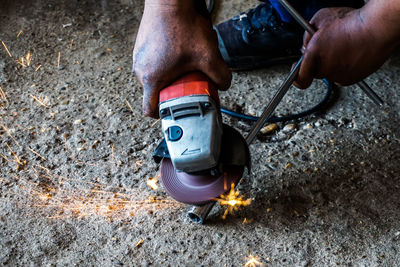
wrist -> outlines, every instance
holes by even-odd
[[[154,13],[161,15],[163,14],[168,16],[172,16],[176,18],[180,18],[185,17],[192,20],[196,17],[201,17],[211,21],[211,17],[208,11],[207,6],[205,0],[145,0],[145,13],[149,12]]]
[[[363,23],[366,30],[370,34],[370,38],[378,42],[382,45],[382,48],[388,49],[392,48],[393,49],[397,47],[400,43],[400,1],[369,1],[359,12],[361,23]]]

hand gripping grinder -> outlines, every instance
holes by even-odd
[[[203,74],[199,72],[193,72],[183,76],[160,92],[159,99],[159,112],[164,138],[155,151],[153,156],[156,162],[161,162],[161,180],[166,191],[175,199],[184,203],[198,205],[212,201],[229,190],[232,183],[236,184],[241,177],[245,166],[250,171],[250,156],[248,146],[239,132],[222,122],[218,92],[212,82]]]

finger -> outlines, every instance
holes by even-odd
[[[144,89],[142,107],[144,115],[150,117],[154,118],[158,118],[159,116],[158,110],[159,94],[159,90],[155,88],[152,88],[148,87]]]
[[[297,64],[297,62],[294,62],[291,66],[291,71],[294,69]]]
[[[314,30],[317,30],[321,22],[325,21],[327,17],[331,17],[330,16],[331,9],[329,8],[323,8],[314,14],[309,23],[313,26]]]
[[[232,74],[230,70],[226,67],[225,63],[223,63],[214,70],[210,69],[204,72],[215,84],[218,90],[220,90],[224,91],[229,89],[231,84],[232,76]]]
[[[139,83],[142,85],[143,91],[142,110],[145,116],[156,118],[158,118],[158,103],[160,87],[156,87],[154,82],[152,82],[154,79],[152,75],[148,73],[147,75],[143,75],[143,71],[141,68],[137,68],[137,66],[134,61],[133,66],[133,70],[132,70],[135,74]]]
[[[201,71],[207,75],[215,84],[217,86],[218,90],[228,90],[231,84],[232,77],[232,73],[223,60],[221,55],[220,54],[218,49],[210,58],[216,58],[216,60],[210,60],[204,61],[204,62],[201,67],[203,67]]]
[[[320,11],[313,16],[309,23],[311,26],[311,27],[315,32],[318,31],[319,27],[318,27],[320,19],[321,16],[319,15]],[[303,45],[306,47],[313,36],[306,31],[305,32],[303,36]]]
[[[311,84],[316,74],[316,70],[318,65],[318,58],[316,50],[313,48],[311,49],[306,49],[303,58],[298,75],[294,83],[295,86],[301,89],[305,89],[309,87]]]
[[[307,47],[308,44],[312,37],[308,32],[305,32],[303,36],[303,46],[306,47]]]

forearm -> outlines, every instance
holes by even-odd
[[[397,47],[400,43],[400,1],[396,0],[370,0],[360,11],[360,20],[363,22],[373,38],[382,43],[382,48],[393,49]]]

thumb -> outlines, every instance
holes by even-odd
[[[306,47],[307,47],[308,44],[312,37],[307,31],[306,31],[303,36],[303,46]]]
[[[159,92],[160,90],[153,87],[147,87],[147,85],[144,89],[143,96],[143,100],[142,107],[144,115],[150,117],[154,118],[158,118],[159,117],[158,108],[159,96]]]
[[[232,73],[224,61],[218,49],[217,47],[213,53],[211,53],[211,58],[214,60],[207,60],[201,65],[202,69],[201,71],[205,74],[214,82],[218,89],[219,90],[228,90],[231,84],[232,77]]]
[[[309,87],[311,84],[316,74],[316,72],[318,64],[318,58],[317,53],[313,46],[309,45],[305,50],[303,58],[297,78],[294,83],[295,86],[301,89],[305,89]],[[311,49],[307,48],[311,47]]]

